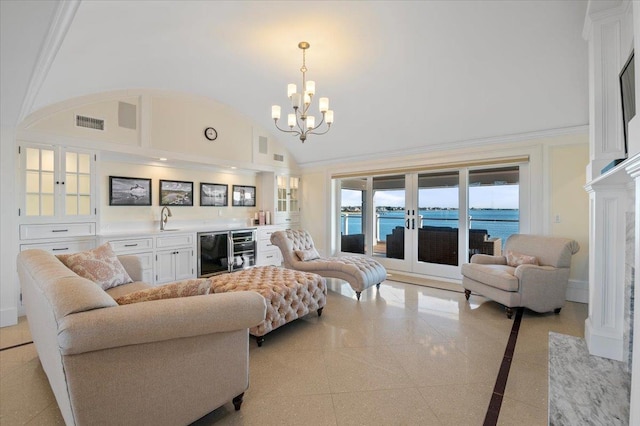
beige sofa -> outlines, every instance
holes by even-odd
[[[572,255],[579,251],[579,244],[571,239],[538,235],[512,234],[505,243],[505,256],[497,256],[478,254],[472,256],[470,263],[463,264],[461,270],[463,277],[462,283],[467,301],[472,291],[500,303],[505,306],[508,318],[512,318],[514,307],[525,307],[537,312],[545,312],[554,311],[558,314],[565,303]]]
[[[158,300],[118,306],[112,297],[150,286],[138,281],[105,291],[93,282],[80,277],[62,264],[55,256],[40,250],[28,250],[19,254],[17,264],[29,325],[39,357],[65,421],[69,425],[128,424],[178,425],[190,423],[233,399],[237,410],[248,387],[248,329],[264,320],[266,308],[265,299],[255,292],[240,292]],[[140,278],[142,269],[136,257],[122,256],[121,261],[134,282]]]

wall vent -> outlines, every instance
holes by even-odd
[[[76,126],[86,128],[104,131],[105,120],[80,115],[76,115]]]
[[[280,154],[274,154],[273,159],[276,161],[283,162],[284,160],[284,155]]]
[[[267,154],[268,152],[268,138],[263,136],[259,136],[259,153],[262,154]]]

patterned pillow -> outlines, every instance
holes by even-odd
[[[199,278],[201,279],[191,279],[173,283],[157,287],[153,287],[127,294],[119,297],[115,299],[118,304],[122,305],[147,301],[183,297],[210,294],[211,284],[211,279]]]
[[[521,266],[519,265],[527,264],[538,265],[538,261],[536,257],[515,252],[509,250],[506,257],[508,265],[514,267]]]
[[[106,243],[92,250],[71,254],[57,255],[58,259],[66,266],[80,276],[96,283],[104,290],[123,284],[131,283],[132,280],[113,251],[109,243]]]
[[[312,248],[305,250],[295,250],[295,253],[297,256],[301,261],[305,261],[312,260],[320,258],[319,254],[316,249],[312,247]]]

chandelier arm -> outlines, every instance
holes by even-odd
[[[289,130],[278,127],[277,120],[274,120],[276,128],[281,131],[287,133],[291,133],[295,135],[295,136],[299,136],[301,134],[299,131],[295,130]]]
[[[330,129],[330,125],[327,125],[327,129],[325,131],[321,132],[309,132],[306,134],[317,135],[323,135],[329,132]]]

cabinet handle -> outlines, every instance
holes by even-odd
[[[69,250],[69,248],[67,247],[65,248],[52,248],[52,251],[62,251]]]
[[[51,231],[54,232],[68,232],[68,229],[58,229],[60,230],[55,229]]]
[[[136,243],[134,244],[125,244],[124,247],[135,247],[139,245]]]

